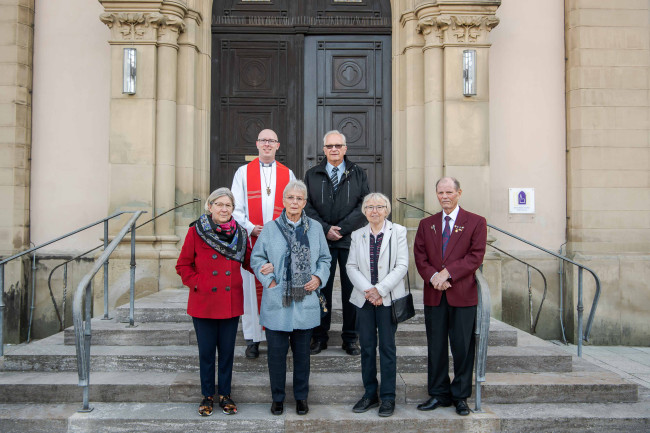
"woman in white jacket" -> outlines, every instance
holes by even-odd
[[[389,198],[380,193],[370,193],[363,199],[362,210],[370,223],[352,233],[350,250],[346,268],[354,287],[350,300],[357,308],[356,324],[361,350],[362,378],[365,390],[364,395],[353,408],[354,412],[361,413],[379,405],[380,400],[379,416],[390,416],[394,413],[396,380],[396,357],[395,334],[398,325],[392,322],[391,301],[407,295],[403,280],[407,272],[409,256],[407,244],[407,232],[405,227],[386,220],[391,211]],[[381,377],[381,386],[378,393],[376,358],[377,345],[379,346]]]

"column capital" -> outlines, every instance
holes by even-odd
[[[475,44],[484,45],[488,43],[488,34],[500,22],[499,18],[493,15],[462,15],[443,14],[435,16],[427,16],[419,19],[416,30],[424,36],[428,46],[435,45],[473,45]]]
[[[157,33],[158,23],[163,19],[163,15],[158,12],[106,12],[99,15],[100,20],[111,29],[111,38],[112,42],[127,42],[154,43],[157,38]]]
[[[173,15],[161,14],[161,18],[157,21],[156,25],[158,26],[158,43],[161,44],[171,45],[177,47],[178,38],[180,34],[185,31],[186,25],[180,17]]]

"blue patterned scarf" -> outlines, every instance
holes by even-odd
[[[309,228],[309,220],[303,210],[299,225],[294,227],[287,218],[285,209],[280,216],[275,221],[287,243],[287,251],[285,263],[285,290],[282,301],[284,307],[290,306],[292,301],[301,302],[307,294],[312,293],[306,291],[303,286],[311,280],[311,257],[309,240],[307,235]]]
[[[194,225],[198,235],[212,248],[226,257],[239,262],[243,263],[245,258],[247,246],[247,233],[245,229],[233,220],[236,226],[235,230],[225,230],[213,221],[211,215],[203,214],[199,219],[193,222],[190,226]]]

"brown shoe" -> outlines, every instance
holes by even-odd
[[[214,400],[212,396],[208,397],[204,397],[199,407],[198,411],[201,416],[211,416],[213,412],[213,408]]]
[[[232,415],[237,413],[237,407],[233,400],[230,397],[230,395],[224,396],[220,395],[219,398],[219,405],[222,409],[223,413],[227,415]]]

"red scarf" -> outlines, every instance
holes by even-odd
[[[248,219],[255,225],[263,225],[262,194],[267,192],[262,190],[259,158],[256,158],[247,165],[248,212],[249,214]],[[284,189],[290,180],[290,172],[288,168],[282,164],[276,161],[276,174],[275,199],[272,219],[276,219],[282,212],[283,208],[283,193]]]

